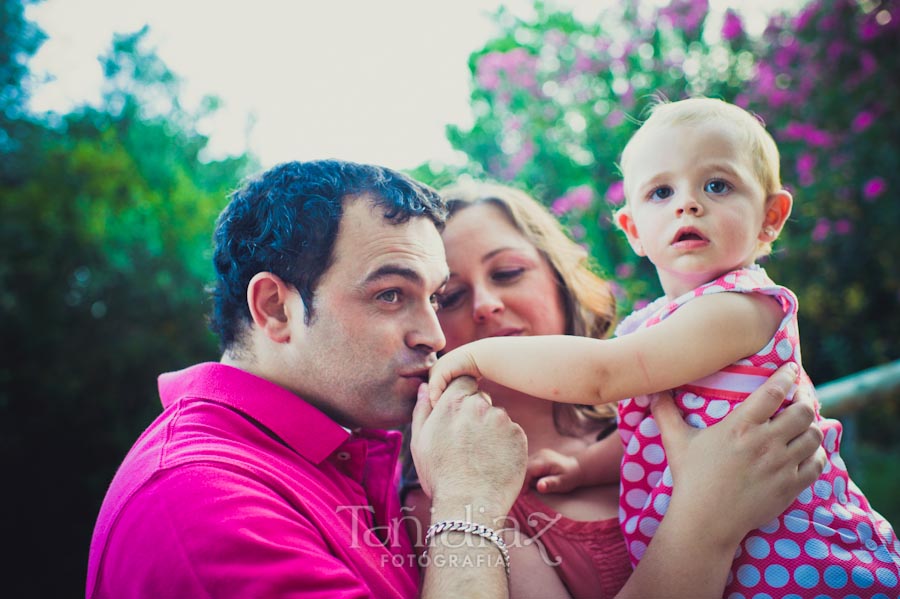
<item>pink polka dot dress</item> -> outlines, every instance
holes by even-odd
[[[849,477],[839,451],[841,424],[817,415],[828,459],[824,472],[814,484],[803,491],[780,517],[747,535],[741,543],[731,569],[725,594],[729,599],[774,598],[900,598],[900,543],[888,522],[870,507],[866,498]],[[785,315],[773,339],[761,351],[726,368],[675,390],[676,403],[689,424],[700,429],[720,421],[782,364],[792,360],[801,367],[800,385],[812,385],[802,368],[797,320],[797,299],[791,291],[772,282],[761,267],[755,266],[733,271],[672,301],[662,298],[625,319],[617,330],[618,336],[656,324],[696,297],[721,292],[755,293],[771,296],[781,305]],[[620,430],[625,448],[621,477],[620,520],[633,565],[638,564],[668,507],[673,482],[656,423],[650,413],[648,397],[642,395],[619,403]]]

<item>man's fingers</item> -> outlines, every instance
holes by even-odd
[[[798,470],[798,480],[804,486],[810,486],[820,477],[824,470],[827,461],[825,449],[820,445],[815,453],[809,458],[800,463]]]
[[[784,401],[791,387],[796,380],[798,371],[796,365],[792,363],[788,363],[780,368],[761,386],[746,399],[738,412],[745,420],[755,424],[761,424],[770,419]]]
[[[666,393],[657,393],[651,403],[651,411],[660,431],[667,454],[672,455],[683,442],[685,434],[690,431],[690,427],[686,424],[671,395]]]
[[[801,403],[793,403],[780,413],[772,418],[772,427],[775,432],[787,441],[789,441],[811,430],[816,434],[817,428],[814,424],[815,418],[815,411],[812,405],[805,402]]]
[[[447,399],[458,400],[476,393],[478,389],[477,383],[474,378],[467,376],[462,376],[454,379],[447,387],[441,396],[441,400]]]
[[[823,436],[820,430],[814,426],[809,426],[803,433],[795,437],[788,443],[789,459],[794,460],[797,464],[813,455],[822,445],[822,440]]]

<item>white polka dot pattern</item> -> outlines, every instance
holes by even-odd
[[[839,453],[841,426],[837,421],[820,419],[828,461],[822,477],[804,491],[779,518],[750,533],[737,549],[724,596],[732,598],[834,598],[869,597],[900,599],[900,543],[890,526],[871,506],[849,477]],[[644,317],[643,327],[651,326],[671,315],[680,306],[698,296],[724,292],[756,293],[772,296],[781,306],[786,315],[773,339],[758,353],[705,378],[675,390],[676,402],[690,425],[700,429],[720,421],[777,368],[790,360],[800,363],[800,349],[796,323],[797,299],[788,289],[775,285],[761,268],[755,266],[730,273],[667,304],[658,300],[650,305],[659,308],[628,317],[633,331],[636,318]],[[638,564],[669,505],[673,482],[657,426],[650,413],[645,397],[642,401],[627,400],[619,403],[620,429],[626,448],[622,469],[622,492],[619,512],[633,564]],[[802,372],[800,384],[811,387],[810,379]]]

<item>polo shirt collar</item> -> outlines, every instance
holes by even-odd
[[[314,463],[319,464],[351,436],[350,432],[295,394],[276,384],[241,369],[215,362],[209,362],[196,365],[179,371],[161,374],[157,379],[162,403],[165,408],[182,399],[204,399],[224,404],[256,420],[269,429],[300,455]]]

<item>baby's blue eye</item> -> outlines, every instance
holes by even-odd
[[[720,194],[728,192],[731,188],[731,187],[725,180],[715,179],[708,182],[704,187],[704,191],[710,193],[716,194]]]
[[[672,196],[674,192],[672,188],[668,186],[661,186],[652,190],[650,194],[650,200],[663,200],[667,199]]]

